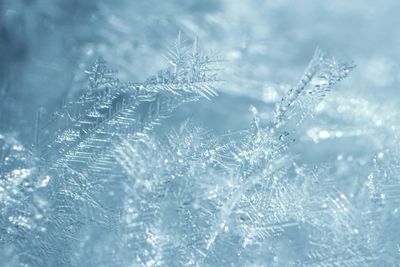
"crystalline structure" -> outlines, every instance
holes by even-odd
[[[385,104],[368,90],[386,89],[396,83],[398,66],[391,57],[380,52],[370,57],[364,56],[372,35],[366,38],[358,20],[375,19],[373,15],[399,5],[389,0],[386,8],[334,1],[327,3],[276,1],[173,1],[40,1],[6,0],[0,2],[0,267],[95,266],[161,266],[388,267],[400,266],[400,189],[399,118],[397,101],[385,99]],[[311,54],[316,42],[338,55],[347,51],[357,59],[357,71],[353,62],[332,57],[318,48]],[[381,40],[391,40],[386,34],[368,27]],[[311,58],[297,81],[300,65],[306,64],[310,54]],[[196,33],[211,49],[205,50]],[[364,36],[359,42],[353,35]]]

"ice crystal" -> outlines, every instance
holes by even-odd
[[[253,99],[246,116],[247,124],[241,124],[235,104],[224,104],[222,114],[235,113],[236,129],[219,134],[195,120],[202,116],[207,117],[206,108],[228,95],[224,92],[217,98],[223,61],[216,52],[204,50],[197,39],[188,40],[180,33],[165,51],[165,59],[168,66],[141,82],[126,82],[100,57],[85,71],[86,85],[80,91],[81,79],[76,78],[55,112],[52,107],[41,108],[29,118],[35,117],[34,127],[18,132],[13,131],[14,122],[8,122],[5,115],[0,118],[8,127],[1,127],[0,140],[0,266],[313,266],[317,267],[344,266],[397,266],[400,258],[399,207],[400,199],[398,118],[395,110],[375,105],[357,95],[350,96],[341,91],[335,93],[335,86],[349,75],[355,64],[328,56],[317,48],[302,76],[294,86],[262,84],[265,101],[261,104]],[[0,82],[0,105],[10,100],[10,84],[3,78]],[[231,58],[239,58],[245,54],[238,50],[227,51]],[[126,30],[115,15],[108,20]],[[103,10],[101,5],[89,3],[87,8]],[[89,41],[85,51],[91,55],[94,47]],[[254,83],[250,80],[245,80],[243,92]],[[8,109],[1,105],[0,112],[7,115]],[[28,134],[32,143],[21,141]],[[268,105],[278,100],[273,111]],[[320,149],[327,155],[322,161]],[[110,37],[110,44],[119,42]],[[246,50],[247,41],[240,45]],[[211,15],[208,20],[219,20]]]

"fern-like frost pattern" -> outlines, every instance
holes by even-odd
[[[36,117],[34,142],[29,149],[12,136],[0,135],[0,266],[314,266],[319,267],[398,266],[400,246],[398,225],[399,219],[398,210],[400,187],[398,176],[399,155],[393,147],[370,158],[372,168],[353,182],[357,191],[346,190],[341,182],[343,169],[333,164],[313,166],[303,163],[296,155],[295,145],[305,141],[300,137],[308,134],[316,142],[334,132],[349,136],[356,132],[350,128],[326,130],[318,135],[319,127],[302,134],[304,124],[313,117],[318,106],[329,99],[329,92],[348,75],[356,65],[329,57],[318,48],[297,84],[286,91],[278,102],[272,119],[266,120],[255,106],[250,107],[251,122],[241,130],[219,135],[198,125],[189,118],[169,128],[168,121],[180,107],[203,99],[213,101],[221,81],[219,75],[223,62],[214,51],[204,51],[197,39],[188,41],[180,34],[167,49],[165,57],[170,66],[142,82],[126,82],[119,80],[117,72],[109,68],[104,59],[99,59],[86,71],[87,85],[77,97],[65,100],[59,110],[52,113],[43,109],[39,110]],[[391,238],[384,234],[384,229],[391,229]]]

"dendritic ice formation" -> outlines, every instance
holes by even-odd
[[[103,60],[97,60],[88,71],[88,85],[77,98],[66,100],[61,109],[50,115],[40,109],[37,114],[35,140],[31,150],[10,136],[0,134],[0,266],[324,266],[399,266],[400,254],[399,212],[398,208],[400,187],[398,150],[387,141],[385,151],[371,156],[369,164],[349,160],[344,168],[339,161],[313,166],[301,163],[290,148],[303,140],[299,136],[309,135],[316,140],[336,135],[363,134],[348,127],[333,125],[322,132],[315,128],[304,134],[300,125],[313,115],[316,108],[336,84],[348,76],[355,65],[330,58],[318,48],[297,85],[288,90],[276,107],[273,121],[264,121],[255,107],[249,107],[253,117],[246,130],[219,135],[201,127],[189,118],[174,127],[165,127],[166,120],[181,106],[205,98],[211,100],[216,94],[222,61],[216,53],[204,51],[196,40],[188,42],[180,35],[165,54],[170,67],[141,83],[121,82]],[[347,186],[342,178],[350,168],[360,174]],[[398,126],[394,124],[384,132],[398,142],[394,129]],[[326,116],[339,117],[333,111],[325,108]],[[353,121],[347,125],[358,125]]]

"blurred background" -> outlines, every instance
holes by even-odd
[[[36,112],[41,106],[50,112],[60,106],[63,100],[76,94],[86,83],[85,71],[98,56],[104,58],[112,68],[118,69],[121,80],[132,81],[142,81],[168,64],[163,57],[166,47],[181,30],[188,39],[198,37],[205,48],[218,50],[226,61],[220,88],[220,96],[212,101],[205,101],[182,109],[177,118],[185,118],[188,114],[206,126],[219,133],[247,127],[251,115],[248,109],[251,104],[259,108],[266,120],[271,118],[274,104],[289,87],[297,82],[317,46],[335,57],[353,60],[358,66],[347,80],[339,85],[328,101],[336,102],[326,112],[331,117],[341,108],[342,113],[349,113],[348,124],[358,127],[354,120],[363,125],[367,123],[383,125],[390,116],[396,115],[399,99],[398,86],[400,78],[400,34],[398,30],[400,23],[400,2],[396,0],[373,1],[369,0],[344,1],[340,0],[325,1],[309,0],[252,0],[242,1],[220,0],[112,0],[0,0],[0,130],[16,133],[24,143],[29,144],[33,140],[32,132]],[[315,142],[319,132],[307,124],[311,142]],[[331,125],[334,119],[324,121]]]

